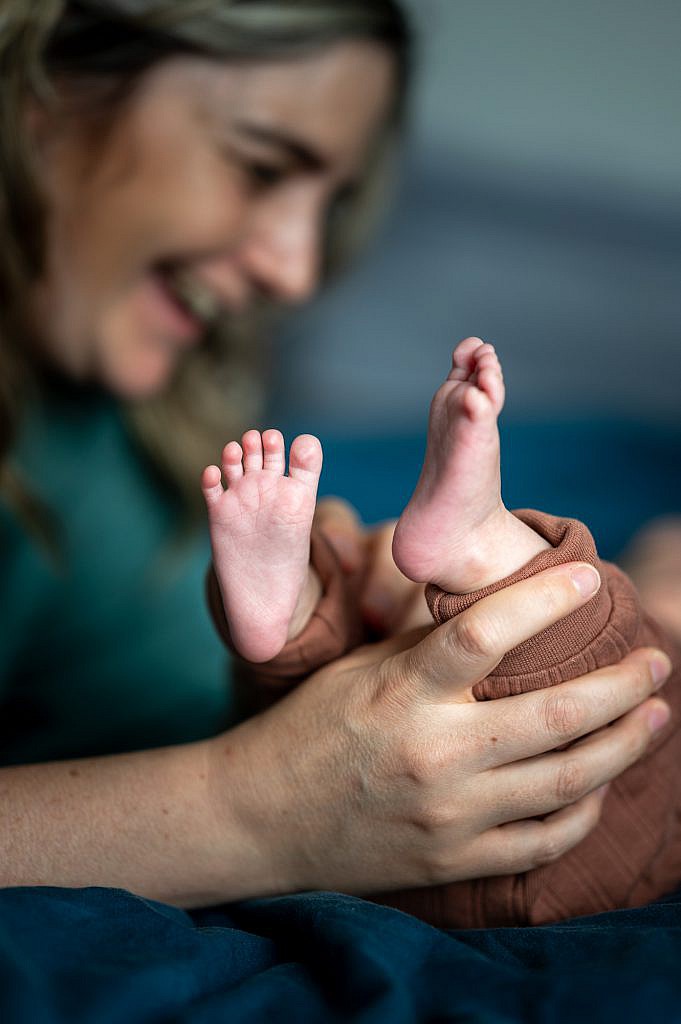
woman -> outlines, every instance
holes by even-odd
[[[47,2],[2,3],[2,231],[3,615],[2,681],[6,767],[0,771],[3,815],[1,884],[114,885],[186,907],[313,887],[362,892],[523,870],[554,858],[581,839],[599,818],[601,787],[641,754],[667,706],[647,698],[669,673],[661,652],[639,651],[614,667],[551,689],[477,706],[456,699],[510,649],[588,600],[597,584],[592,570],[572,564],[543,574],[484,600],[448,625],[394,636],[328,666],[276,706],[228,730],[228,696],[198,603],[205,548],[182,532],[199,494],[198,472],[250,413],[254,339],[268,308],[308,298],[332,261],[336,226],[349,238],[400,120],[407,66],[406,28],[393,0],[307,0]],[[414,598],[390,567],[388,530],[365,540],[348,510],[333,504],[320,512],[321,524],[353,571],[369,558],[366,605],[382,590],[397,610]],[[548,754],[554,747],[593,733],[576,751]]]

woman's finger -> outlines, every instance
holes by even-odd
[[[430,633],[415,647],[400,655],[395,666],[399,675],[426,699],[440,702],[470,700],[470,691],[474,684],[487,676],[506,653],[584,604],[597,590],[600,581],[596,569],[584,563],[567,563],[552,568],[488,596]]]
[[[493,767],[540,754],[593,732],[641,704],[661,686],[671,670],[669,659],[659,650],[643,648],[628,655],[618,664],[594,671],[585,676],[548,688],[480,704],[476,720],[471,726],[475,733],[473,740],[478,751],[477,760],[481,768]]]
[[[524,820],[498,826],[482,834],[469,850],[475,866],[475,876],[500,875],[527,871],[550,864],[557,860],[588,835],[599,821],[604,794],[596,790],[571,805],[549,815],[542,820]]]
[[[418,589],[408,597],[397,620],[392,628],[396,632],[413,629],[428,625],[433,629],[433,620],[425,598],[425,587],[414,584]]]
[[[662,700],[649,701],[625,715],[609,728],[603,728],[563,751],[554,751],[492,770],[479,778],[481,802],[492,807],[487,824],[492,825],[550,813],[575,802],[614,779],[639,759],[648,747],[652,738],[668,718],[669,708]],[[655,729],[655,716],[659,712],[660,718]]]
[[[314,526],[322,532],[334,549],[343,569],[350,574],[363,569],[366,563],[366,537],[363,525],[355,509],[347,502],[338,498],[330,497],[319,500],[314,517]]]

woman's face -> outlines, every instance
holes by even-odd
[[[32,309],[40,342],[52,360],[75,379],[96,381],[120,396],[134,398],[161,391],[184,352],[201,343],[207,321],[218,312],[239,313],[261,296],[292,304],[308,298],[318,284],[324,223],[329,204],[359,178],[370,143],[388,111],[392,97],[394,68],[388,51],[373,43],[347,41],[303,60],[225,65],[202,58],[174,58],[149,71],[102,141],[93,146],[79,123],[56,117],[37,125],[36,136],[49,206],[47,271],[34,290]]]

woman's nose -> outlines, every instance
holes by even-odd
[[[299,303],[311,297],[319,283],[321,255],[320,226],[320,213],[309,206],[297,205],[288,211],[271,209],[267,218],[263,218],[246,241],[242,249],[242,266],[257,289],[280,301],[288,303]]]

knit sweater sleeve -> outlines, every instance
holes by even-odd
[[[515,573],[481,590],[465,595],[450,594],[430,583],[426,589],[426,597],[435,621],[439,624],[457,615],[486,596],[556,565],[574,561],[588,562],[599,570],[602,582],[598,593],[582,607],[508,652],[493,672],[473,688],[474,696],[480,700],[493,699],[557,684],[618,661],[633,648],[643,643],[657,643],[663,640],[658,630],[642,614],[634,587],[626,575],[615,566],[599,559],[592,536],[586,526],[575,520],[555,517],[535,510],[518,510],[515,515],[545,538],[551,545]]]

